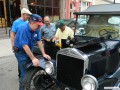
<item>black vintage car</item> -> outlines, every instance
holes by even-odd
[[[76,28],[75,35],[74,39],[70,39],[66,40],[66,43],[64,43],[67,47],[63,48],[57,52],[56,59],[56,65],[54,69],[53,65],[54,66],[50,61],[46,61],[45,68],[35,68],[33,67],[27,74],[25,78],[27,78],[26,81],[25,86],[31,88],[27,90],[31,90],[118,90],[120,86],[120,68],[119,64],[120,60],[120,8],[119,10],[120,4],[110,4],[108,5],[97,5],[89,7],[88,9],[82,12],[77,12],[73,13],[76,15],[76,20],[84,16],[88,21],[86,25],[83,27]],[[35,88],[33,89],[32,88],[33,86]]]

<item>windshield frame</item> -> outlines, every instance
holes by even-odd
[[[115,15],[115,14],[93,14],[93,15],[86,15],[87,18],[88,20],[87,24],[86,25],[88,25],[88,23],[90,23],[89,18],[91,18],[92,16],[97,16],[97,15],[102,17],[102,16],[108,16],[110,18],[110,17],[118,17],[119,16],[120,17],[120,15]],[[111,23],[111,25],[109,23],[106,23],[109,24],[109,26],[103,24],[103,27],[106,27],[105,29],[109,29],[109,28],[107,28],[107,27],[110,27],[110,26],[113,27],[113,30],[116,30],[116,28],[114,28],[114,27],[117,27],[118,28],[119,27],[120,28],[120,24],[119,25],[115,25],[115,24],[114,25]],[[74,32],[74,37],[76,35],[76,30],[77,30],[76,23],[77,23],[77,21],[79,18],[81,14],[78,14],[76,15],[76,22],[75,22],[75,32]],[[119,38],[120,39],[120,35],[116,35],[116,36],[119,36],[118,38],[116,38],[117,39]],[[118,32],[120,34],[120,29],[116,33]],[[85,36],[85,35],[80,35],[80,36]],[[102,25],[101,25],[101,28],[102,28]],[[107,20],[107,22],[109,21]],[[99,25],[98,25],[100,27]],[[110,29],[112,29],[110,28]],[[110,32],[111,33],[111,31]],[[109,16],[110,16],[110,17]],[[97,21],[96,22],[97,22]],[[95,26],[96,27],[96,26]],[[103,28],[104,29],[104,28]],[[88,30],[89,31],[89,30]],[[94,37],[94,36],[93,36]],[[100,37],[100,36],[99,37]]]

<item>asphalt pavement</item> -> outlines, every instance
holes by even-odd
[[[5,38],[7,39],[0,39],[0,57],[6,56],[13,55],[11,43],[9,38]]]
[[[12,55],[8,56],[0,57],[0,90],[20,90],[18,89],[19,87],[19,79],[17,75],[18,75],[17,68],[17,62],[15,57],[13,56],[15,55]]]
[[[12,51],[12,48],[9,36],[9,31],[10,27],[9,29],[8,27],[6,32],[6,28],[0,28],[0,90],[20,90],[18,89],[19,85],[19,81],[17,67],[18,67],[17,65],[17,61]]]

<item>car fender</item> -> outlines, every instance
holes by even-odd
[[[115,72],[114,74],[113,72],[113,74],[108,77],[110,78],[115,78],[120,79],[120,66]]]

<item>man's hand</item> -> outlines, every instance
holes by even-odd
[[[54,36],[53,35],[52,42],[53,42],[57,41],[59,38]]]
[[[45,54],[42,56],[48,60],[51,60],[51,57],[49,55]]]
[[[52,42],[55,42],[56,41],[56,37],[54,36],[53,35]]]
[[[47,42],[50,42],[50,39],[46,39]]]
[[[37,58],[33,58],[32,61],[33,65],[36,67],[40,66],[39,65],[39,60]]]

